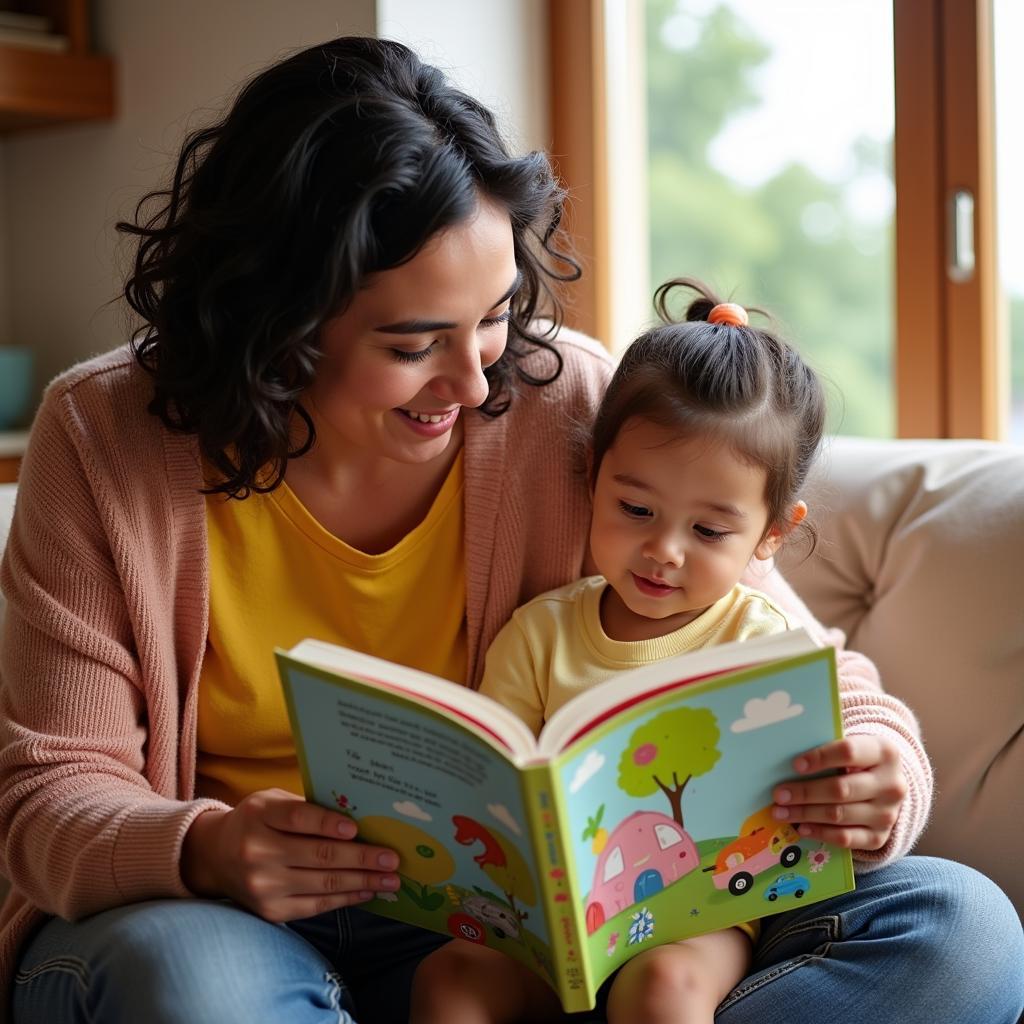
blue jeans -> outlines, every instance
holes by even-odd
[[[409,981],[419,959],[443,940],[351,909],[283,927],[271,925],[226,904],[165,900],[108,911],[74,925],[52,919],[25,945],[13,993],[14,1024],[47,1024],[147,1022],[184,1024],[273,1022],[350,1024],[356,1014],[359,1024],[400,1024],[406,1020]],[[1015,1024],[1024,1006],[1024,933],[1010,902],[993,883],[973,870],[951,862],[915,857],[859,877],[857,892],[765,919],[750,975],[730,994],[717,1013],[718,1024],[834,1024],[868,1021],[878,1024]]]
[[[358,1021],[406,1021],[412,976],[419,961],[448,939],[352,908],[282,925],[271,924],[229,903],[197,900],[168,900],[133,904],[107,911],[73,924],[52,918],[29,940],[20,959],[12,993],[13,1020],[19,1024],[267,1024],[353,1024]]]

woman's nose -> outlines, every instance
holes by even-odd
[[[475,341],[468,344],[455,346],[448,352],[440,373],[432,382],[431,389],[436,396],[444,401],[472,408],[480,406],[486,400],[489,390],[489,384],[485,376],[481,352]]]

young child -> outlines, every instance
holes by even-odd
[[[787,617],[764,595],[738,582],[752,558],[768,560],[807,513],[798,496],[822,438],[825,404],[821,383],[791,346],[766,331],[751,327],[743,307],[718,301],[695,281],[679,280],[661,285],[654,298],[663,324],[640,336],[624,354],[598,412],[590,444],[593,509],[590,539],[593,562],[600,573],[536,598],[516,612],[489,649],[482,690],[519,714],[535,730],[573,695],[628,669],[702,647],[787,630]],[[607,996],[609,1024],[632,1021],[711,1024],[717,1006],[749,969],[754,928],[743,926],[649,949],[630,959],[615,976]],[[511,959],[489,949],[456,941],[431,954],[419,968],[413,990],[413,1023],[476,1024],[557,1019],[561,1011],[550,989]],[[699,292],[680,323],[668,315],[668,298],[680,285]]]

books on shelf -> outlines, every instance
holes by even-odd
[[[353,817],[361,839],[393,848],[400,854],[400,892],[382,894],[363,906],[377,913],[504,951],[548,981],[568,1012],[592,1008],[600,983],[634,954],[658,944],[716,930],[847,891],[854,885],[850,852],[802,838],[793,824],[772,818],[771,788],[793,774],[791,762],[801,751],[842,736],[834,653],[799,631],[701,650],[623,674],[577,696],[551,717],[538,739],[503,706],[463,686],[312,639],[276,653],[308,799]]]
[[[68,51],[69,41],[67,36],[52,32],[52,20],[45,16],[4,9],[0,9],[0,46],[59,52]]]

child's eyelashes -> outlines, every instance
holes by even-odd
[[[650,509],[646,507],[632,504],[620,499],[618,503],[620,510],[628,516],[632,518],[649,518],[652,514]]]
[[[647,520],[652,518],[654,513],[649,507],[630,503],[618,498],[618,506],[621,512],[632,520]],[[698,523],[693,525],[693,530],[704,543],[718,543],[724,541],[731,533],[726,530],[718,530]]]
[[[698,524],[694,524],[694,530],[705,542],[715,543],[723,541],[728,535],[728,531],[718,531],[708,527]]]

